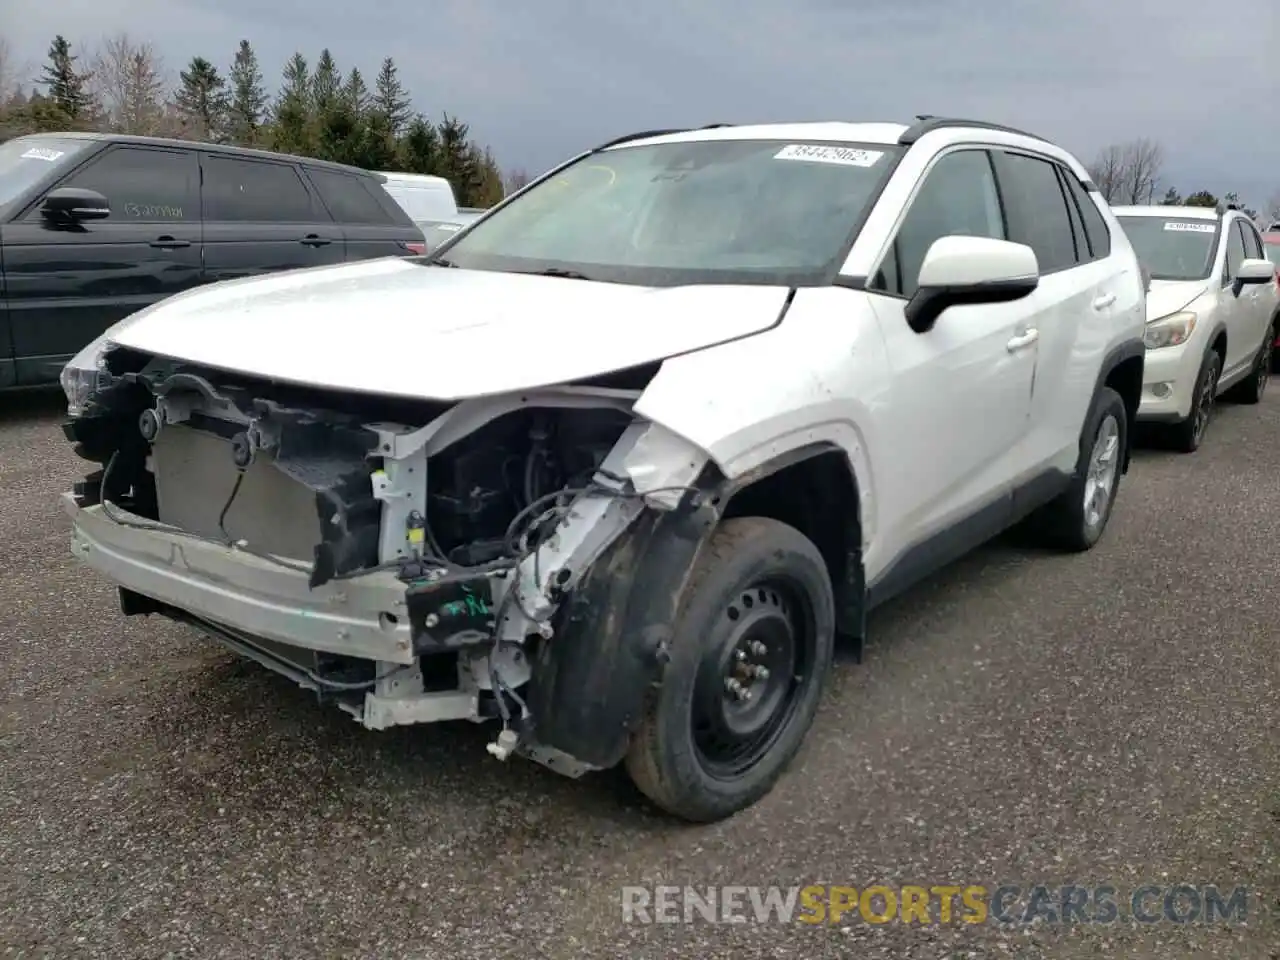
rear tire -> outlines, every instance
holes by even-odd
[[[716,530],[694,567],[673,631],[669,659],[659,685],[652,691],[625,761],[636,787],[667,813],[692,822],[714,822],[752,805],[770,791],[795,756],[813,721],[832,659],[834,639],[834,599],[825,561],[813,543],[792,527],[771,519],[752,517],[727,520]]]
[[[1120,395],[1110,387],[1102,387],[1095,398],[1081,434],[1079,456],[1071,483],[1064,492],[1032,516],[1029,525],[1037,539],[1049,546],[1070,552],[1081,552],[1091,549],[1101,537],[1110,518],[1121,479],[1130,426],[1126,407]]]
[[[1200,448],[1212,418],[1216,398],[1217,384],[1221,369],[1221,357],[1211,347],[1207,352],[1197,377],[1190,415],[1184,420],[1167,428],[1167,437],[1173,449],[1179,452],[1192,453]]]

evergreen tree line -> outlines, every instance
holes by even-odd
[[[504,176],[491,151],[471,138],[468,125],[447,113],[436,123],[417,111],[391,57],[384,58],[370,87],[357,66],[343,72],[327,48],[312,63],[299,51],[287,62],[278,91],[269,94],[253,47],[243,39],[225,71],[203,56],[194,56],[172,85],[166,81],[162,62],[149,43],[136,43],[124,34],[106,40],[87,64],[62,35],[55,37],[35,86],[26,91],[19,85],[0,91],[0,142],[30,132],[96,130],[243,145],[330,160],[373,170],[394,170],[443,176],[452,182],[460,206],[488,207],[504,196]],[[507,179],[513,185],[527,179],[518,171]]]

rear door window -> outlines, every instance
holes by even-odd
[[[62,181],[57,186],[92,190],[104,195],[110,206],[110,214],[106,222],[137,223],[178,223],[199,220],[198,168],[194,152],[131,146],[114,146]],[[40,217],[38,206],[30,216]]]
[[[1096,260],[1110,256],[1110,234],[1106,223],[1093,197],[1070,171],[1062,170],[1061,174],[1069,194],[1076,204],[1085,228],[1091,259]]]
[[[205,220],[225,222],[282,222],[286,223],[311,222],[328,219],[316,210],[307,187],[292,164],[205,154],[202,162],[204,177],[202,196]]]

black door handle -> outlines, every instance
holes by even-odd
[[[149,244],[152,248],[169,249],[174,249],[190,247],[191,245],[190,241],[178,239],[166,235],[158,238]]]
[[[313,247],[319,247],[333,243],[330,239],[320,237],[314,234],[309,234],[299,241],[301,244]]]

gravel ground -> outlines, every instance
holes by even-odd
[[[620,775],[602,774],[575,784],[528,763],[499,764],[484,753],[485,732],[467,725],[371,733],[258,666],[240,663],[186,629],[151,618],[121,618],[112,589],[73,563],[56,497],[81,471],[57,427],[57,397],[8,396],[0,409],[0,537],[0,591],[0,955],[114,957],[703,957],[1280,957],[1280,670],[1274,552],[1280,528],[1280,393],[1258,408],[1224,407],[1199,455],[1144,452],[1128,475],[1105,542],[1085,557],[1039,555],[992,545],[876,615],[864,664],[843,655],[805,752],[771,797],[728,823],[695,829],[652,814]],[[620,889],[627,884],[995,884],[1248,884],[1254,891],[1246,924],[874,926],[855,918],[838,924],[623,924]]]

